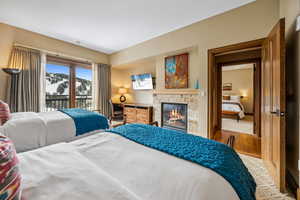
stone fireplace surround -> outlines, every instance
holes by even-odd
[[[188,108],[188,116],[187,131],[190,133],[199,133],[199,126],[200,112],[199,108],[200,94],[199,92],[192,91],[194,92],[181,92],[183,93],[177,92],[154,92],[153,97],[154,119],[154,120],[159,122],[159,125],[161,125],[161,108],[162,108],[161,104],[164,103],[180,103],[187,104]]]

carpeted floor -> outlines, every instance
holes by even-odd
[[[277,189],[263,164],[262,160],[252,157],[240,154],[240,156],[244,163],[247,167],[250,172],[253,176],[257,184],[257,188],[256,195],[257,200],[295,200],[295,199],[292,195],[288,194],[284,194],[280,193],[278,189]]]
[[[238,122],[237,121],[236,119],[226,118],[222,118],[222,130],[224,130],[236,132],[243,133],[252,134],[254,133],[253,128],[253,116],[247,115],[246,114],[245,118],[244,118]]]

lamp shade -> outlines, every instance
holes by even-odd
[[[2,68],[3,71],[11,75],[18,74],[22,71],[20,69],[10,68]]]
[[[127,88],[119,88],[118,93],[121,94],[126,94],[127,92]]]

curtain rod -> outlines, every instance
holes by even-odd
[[[72,56],[57,52],[47,50],[38,48],[36,47],[31,46],[22,44],[20,43],[14,43],[14,46],[16,46],[28,48],[40,51],[53,56],[57,56],[63,58],[67,58],[72,59],[79,60],[91,63],[94,63],[94,61],[88,59]]]

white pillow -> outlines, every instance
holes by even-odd
[[[241,96],[235,95],[231,95],[230,100],[230,101],[235,102],[240,102],[241,98]]]

